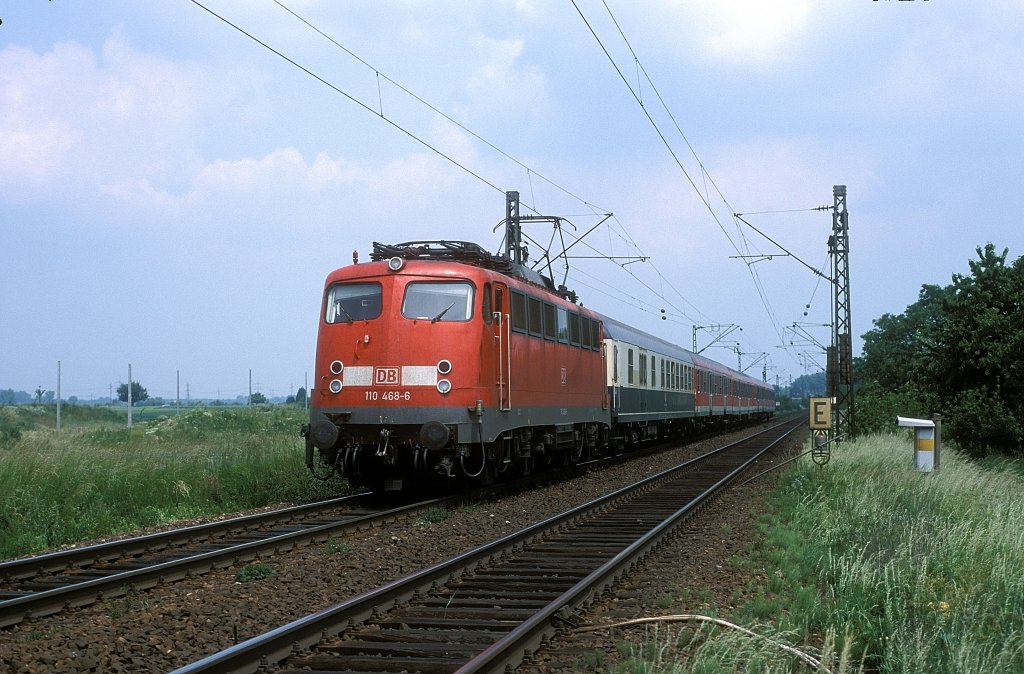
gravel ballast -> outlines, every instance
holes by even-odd
[[[171,670],[386,582],[492,540],[673,465],[693,455],[753,432],[748,429],[604,469],[552,486],[452,510],[448,519],[428,525],[411,516],[378,528],[352,533],[322,544],[261,558],[273,575],[246,582],[236,581],[237,566],[40,619],[32,619],[0,632],[0,672],[126,672]],[[771,476],[742,489],[731,489],[703,514],[688,535],[679,537],[670,547],[678,548],[673,563],[662,568],[653,560],[639,570],[634,600],[610,602],[613,611],[646,615],[659,592],[653,585],[667,587],[684,582],[711,593],[719,607],[726,606],[734,588],[747,583],[720,561],[740,552],[754,534],[754,523]],[[572,643],[565,659],[554,651],[537,656],[551,668],[573,667]],[[599,601],[585,620],[596,623],[605,615]],[[601,637],[587,639],[587,648],[595,648]],[[729,535],[722,535],[724,521],[729,523]],[[643,582],[646,569],[656,570]]]

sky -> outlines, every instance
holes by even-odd
[[[915,303],[922,284],[948,285],[988,241],[1014,259],[1024,253],[1024,232],[1013,209],[1024,173],[1024,0],[392,0],[175,0],[170,2],[21,0],[0,1],[0,389],[55,389],[60,361],[62,397],[101,398],[132,374],[153,396],[192,398],[233,398],[253,390],[284,397],[312,380],[318,313],[325,276],[358,256],[367,261],[374,241],[465,239],[499,251],[505,190],[519,190],[525,212],[566,217],[566,243],[597,226],[551,272],[578,292],[584,305],[684,346],[710,343],[718,326],[740,325],[704,354],[782,384],[825,364],[816,342],[828,343],[831,293],[827,252],[832,218],[833,186],[846,185],[850,238],[850,296],[855,352],[875,319]],[[534,260],[556,233],[547,225],[526,225]],[[736,212],[769,238],[738,221]]]

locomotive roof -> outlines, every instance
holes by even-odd
[[[565,299],[576,302],[576,294],[563,286],[556,288],[552,279],[531,268],[513,261],[506,256],[493,254],[474,242],[447,240],[432,240],[430,241],[414,241],[395,244],[384,244],[373,241],[373,251],[369,257],[374,261],[381,261],[396,257],[411,260],[447,261],[461,263],[495,271],[533,284]]]

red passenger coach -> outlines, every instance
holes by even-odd
[[[393,246],[375,245],[372,261],[335,270],[326,280],[318,337],[310,423],[305,429],[307,465],[313,468],[316,449],[322,463],[353,481],[378,490],[392,490],[441,478],[470,478],[487,483],[499,473],[525,474],[541,466],[571,462],[606,440],[610,420],[604,374],[601,318],[557,294],[549,279],[467,242],[414,242]]]

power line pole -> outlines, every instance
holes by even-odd
[[[128,428],[132,428],[133,424],[132,406],[133,402],[132,389],[132,367],[129,362],[128,369],[127,403],[128,405]]]
[[[829,394],[834,401],[835,427],[834,432],[837,436],[852,437],[856,434],[852,364],[852,338],[850,299],[849,236],[845,185],[835,185],[834,189],[833,230],[828,242],[832,265],[833,305],[832,343],[827,352],[827,374]]]
[[[61,430],[61,361],[58,360],[57,367],[57,379],[56,402],[56,430]]]

